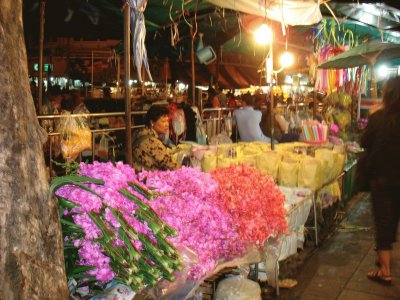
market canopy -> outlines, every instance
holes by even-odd
[[[265,1],[265,2],[257,0],[207,0],[211,3],[217,6],[234,10],[257,16],[266,17],[269,19],[275,20],[287,25],[311,25],[319,22],[322,18],[322,16],[319,7],[319,2],[312,0],[297,1],[295,0],[283,0]]]
[[[392,60],[400,57],[400,45],[396,44],[385,43],[377,42],[367,42],[351,49],[338,55],[333,57],[324,63],[318,66],[320,68],[327,69],[334,68],[338,69],[345,68],[349,68],[364,65],[372,65],[378,62],[383,62]]]
[[[184,61],[189,58],[191,45],[191,36],[189,24],[193,24],[195,31],[204,33],[203,44],[212,46],[217,53],[232,53],[241,57],[242,65],[249,65],[258,66],[265,51],[251,41],[248,21],[256,20],[259,24],[265,20],[265,15],[269,19],[277,20],[272,22],[275,28],[275,48],[279,53],[279,47],[285,44],[287,39],[289,50],[293,52],[291,44],[296,46],[300,53],[299,60],[305,66],[304,54],[308,49],[312,52],[311,30],[315,30],[308,25],[302,26],[290,26],[288,32],[288,38],[282,36],[282,27],[278,22],[283,20],[285,25],[302,24],[311,24],[320,20],[321,15],[332,17],[331,13],[321,1],[296,1],[292,0],[278,1],[267,1],[267,10],[263,9],[265,2],[258,0],[149,0],[145,12],[146,28],[147,32],[146,43],[149,57],[168,58],[170,62],[175,61]],[[46,5],[45,30],[45,40],[53,40],[57,37],[71,37],[75,39],[94,40],[116,39],[121,41],[123,29],[121,8],[126,1],[122,0],[61,0],[53,1],[47,0]],[[37,53],[39,21],[39,0],[24,0],[24,23],[28,53]],[[372,26],[360,22],[364,20],[357,20],[358,24],[351,25],[357,31],[361,28],[367,37],[373,35],[373,39],[379,38],[382,32],[385,41],[400,42],[400,35],[397,28],[390,26],[391,30],[380,30],[377,23]],[[390,8],[390,15],[379,15],[382,25],[386,19],[400,17],[400,12],[393,1],[384,1]],[[341,13],[341,8],[350,4],[342,1],[328,1],[329,5],[337,16],[349,18]],[[197,35],[195,41],[196,48],[199,41]],[[369,5],[379,8],[378,3]],[[362,10],[370,8],[363,5]],[[229,61],[235,63],[238,59]],[[176,41],[171,42],[174,36]],[[344,27],[349,25],[342,23]]]

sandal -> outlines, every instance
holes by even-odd
[[[392,282],[392,276],[390,275],[386,276],[381,274],[381,271],[379,270],[375,271],[372,271],[367,274],[368,279],[379,283],[386,286],[390,286]]]

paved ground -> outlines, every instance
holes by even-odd
[[[391,287],[386,287],[367,279],[366,272],[375,269],[374,262],[375,256],[373,234],[373,229],[359,230],[363,227],[372,228],[372,218],[369,197],[364,193],[348,212],[347,216],[342,222],[342,226],[346,224],[358,226],[358,228],[346,232],[342,231],[337,232],[334,236],[324,241],[322,245],[311,253],[294,278],[299,282],[297,287],[290,289],[281,289],[280,299],[328,300],[332,299],[345,300],[383,300],[400,299],[400,242],[395,243],[392,269],[393,279]],[[400,230],[398,231],[398,241],[400,241]]]

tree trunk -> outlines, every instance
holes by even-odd
[[[0,299],[8,300],[19,299],[68,299],[64,265],[62,237],[56,200],[48,194],[48,185],[42,147],[45,137],[36,119],[34,105],[29,87],[25,44],[23,36],[22,13],[22,0],[0,0],[0,7],[0,191]]]

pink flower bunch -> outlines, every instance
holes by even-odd
[[[95,269],[87,271],[88,275],[95,276],[98,281],[105,282],[112,280],[115,276],[115,275],[110,267],[110,258],[104,255],[102,249],[98,243],[95,243],[88,240],[83,240],[80,244],[80,248],[78,251],[80,258],[80,264],[86,266],[93,266]]]
[[[245,165],[232,165],[231,167],[214,170],[211,174],[215,180],[219,183],[219,194],[216,200],[230,213],[237,228],[241,241],[245,243],[253,243],[261,247],[266,239],[281,232],[285,232],[287,225],[284,206],[285,197],[275,184],[273,178],[260,172],[251,166]]]
[[[79,175],[98,179],[105,181],[103,185],[92,183],[85,183],[85,185],[95,191],[100,197],[79,187],[72,185],[67,185],[63,186],[57,190],[56,195],[67,199],[79,206],[71,209],[66,213],[72,215],[72,219],[74,223],[83,229],[84,237],[80,240],[75,240],[75,245],[80,247],[79,254],[81,259],[79,263],[84,266],[94,266],[95,268],[87,273],[96,277],[95,279],[103,282],[111,280],[114,276],[109,265],[110,260],[103,254],[104,250],[96,240],[104,235],[99,228],[92,220],[89,216],[89,212],[101,213],[104,208],[104,216],[100,218],[104,223],[107,229],[115,233],[115,237],[112,241],[112,245],[119,246],[124,245],[119,238],[118,231],[121,225],[112,214],[109,208],[113,208],[120,212],[127,222],[134,228],[136,232],[145,234],[154,242],[154,237],[152,232],[146,224],[139,221],[134,214],[138,206],[119,192],[123,187],[141,199],[145,198],[128,186],[128,182],[138,182],[135,172],[130,166],[119,162],[114,166],[111,162],[107,163],[94,162],[93,164],[80,163]],[[133,244],[138,251],[142,250],[141,241],[131,240]]]
[[[155,199],[150,205],[166,223],[177,230],[179,236],[169,239],[176,247],[185,246],[196,251],[199,262],[191,267],[189,278],[194,279],[199,279],[214,269],[219,260],[240,256],[245,249],[239,240],[239,236],[236,230],[236,225],[228,213],[214,201],[217,197],[218,183],[208,174],[192,168],[183,167],[175,171],[144,171],[138,175],[140,179],[145,179],[148,186],[154,187],[157,191],[166,194]]]
[[[331,124],[330,127],[330,131],[332,135],[336,136],[339,132],[339,126],[335,124]]]

